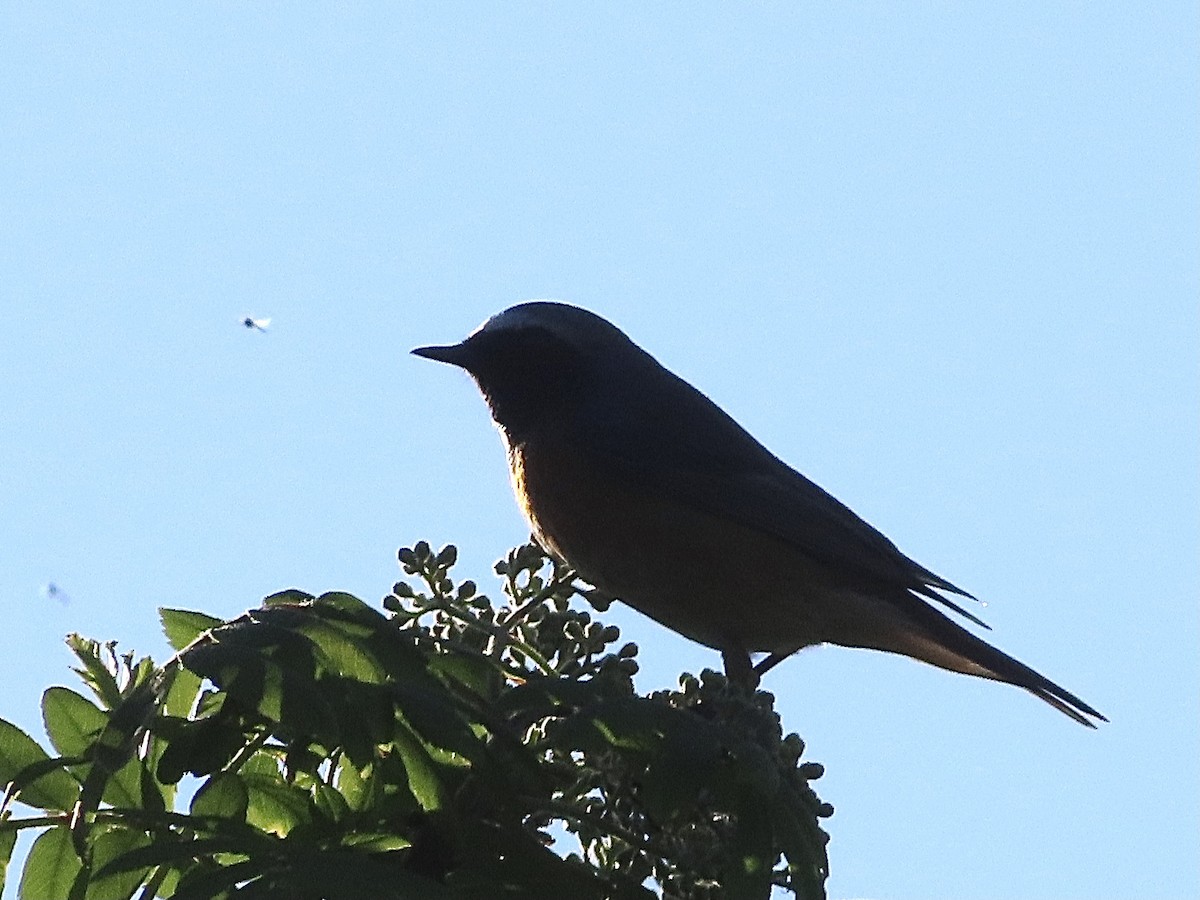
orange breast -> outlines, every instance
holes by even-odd
[[[830,620],[830,594],[835,590],[827,571],[778,539],[665,496],[654,495],[617,479],[590,455],[565,442],[542,437],[509,448],[510,465],[518,499],[540,542],[570,563],[587,580],[686,637],[715,648],[737,647],[753,651],[790,650],[800,646],[834,639],[841,626]]]

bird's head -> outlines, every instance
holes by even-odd
[[[547,301],[532,301],[509,308],[490,318],[459,344],[416,348],[413,354],[461,367],[472,375],[488,402],[495,420],[511,435],[545,424],[572,421],[583,405],[615,385],[630,370],[653,360],[612,323],[589,311],[566,304]]]

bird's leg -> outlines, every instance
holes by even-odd
[[[760,677],[801,648],[797,648],[784,652],[772,652],[755,666],[753,672]]]
[[[724,648],[722,654],[725,673],[730,681],[744,686],[751,691],[756,690],[759,682],[759,674],[752,665],[750,654],[741,648]]]

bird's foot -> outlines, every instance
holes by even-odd
[[[758,688],[760,674],[752,664],[750,654],[744,650],[736,649],[727,649],[722,651],[722,655],[726,677],[732,682],[743,686],[750,692],[754,692]]]

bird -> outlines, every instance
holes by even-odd
[[[70,596],[54,582],[50,582],[42,586],[41,591],[42,595],[48,599],[53,599],[65,606],[70,604]]]
[[[242,319],[242,324],[245,328],[262,332],[266,332],[271,322],[271,318],[255,318],[247,316]]]
[[[757,687],[760,675],[799,650],[821,643],[878,650],[906,656],[944,669],[1019,686],[1088,728],[1108,719],[1077,696],[988,643],[951,618],[950,612],[985,628],[989,627],[953,598],[976,598],[903,554],[894,543],[827,492],[781,460],[699,390],[667,369],[608,320],[581,307],[542,299],[514,305],[488,319],[458,344],[417,347],[412,354],[460,367],[473,377],[503,438],[516,498],[538,544],[570,565],[582,579],[683,636],[721,652],[729,679]],[[757,652],[768,656],[753,666]]]

